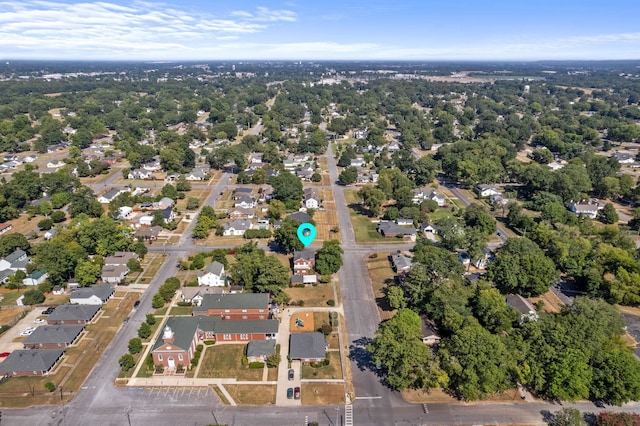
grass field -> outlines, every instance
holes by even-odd
[[[388,319],[395,315],[395,311],[389,305],[386,296],[386,290],[388,286],[388,283],[393,282],[393,278],[395,274],[391,267],[388,259],[389,253],[385,252],[379,252],[377,258],[369,258],[367,262],[367,266],[375,297],[381,319],[382,320]]]
[[[302,379],[342,379],[342,371],[340,355],[340,351],[331,351],[327,353],[327,357],[330,361],[329,365],[317,368],[315,368],[309,365],[303,364],[302,369]]]
[[[271,405],[275,404],[276,394],[276,385],[235,385],[225,384],[224,386],[237,404],[240,405]]]
[[[307,383],[301,385],[301,402],[305,405],[338,405],[344,403],[345,393],[345,388],[343,384],[323,383]]]
[[[544,301],[543,310],[548,313],[558,313],[562,308],[565,305],[553,291],[550,290],[538,297],[533,297],[528,300],[533,304],[534,304],[541,300]]]
[[[215,207],[216,210],[223,210],[230,209],[234,207],[234,202],[232,198],[231,199],[233,191],[230,189],[228,189],[224,191],[223,195],[219,197],[218,201]]]
[[[327,301],[334,298],[334,292],[333,290],[335,283],[329,283],[327,284],[319,284],[316,286],[307,286],[304,288],[287,288],[283,290],[291,297],[291,301],[304,301],[304,306],[307,307],[311,306],[320,307],[327,307]]]
[[[142,263],[143,271],[140,277],[142,282],[144,283],[149,282],[153,279],[164,262],[165,258],[162,254],[156,253],[147,253]]]
[[[224,345],[216,345],[207,347],[202,358],[198,378],[236,378],[240,381],[244,380],[257,381],[262,380],[263,369],[250,369],[248,365],[242,365],[242,358],[245,353],[246,348],[246,344],[226,344]]]
[[[4,290],[4,289],[0,292],[0,296],[3,298],[0,301],[0,306],[16,306],[16,301],[27,289],[19,290]]]
[[[9,309],[5,308],[6,309],[0,309],[0,325],[4,325],[9,324],[17,317],[21,315],[24,310],[24,308],[13,308]]]
[[[193,189],[185,194],[185,198],[177,201],[176,205],[176,209],[183,211],[187,211],[186,205],[187,203],[187,199],[191,197],[198,198],[200,202],[200,206],[202,206],[204,202],[209,195],[211,191],[206,189]]]

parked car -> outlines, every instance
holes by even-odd
[[[10,352],[3,352],[1,353],[0,354],[0,358],[5,358],[9,356],[10,354]],[[293,394],[293,391],[292,392]]]
[[[294,380],[294,371],[293,369],[289,369],[288,372],[288,380]]]
[[[39,318],[35,320],[34,319],[34,323],[39,324],[43,324],[47,321],[44,319]]]
[[[294,389],[292,388],[288,388],[287,391],[287,397],[288,399],[292,399],[294,395]]]
[[[141,302],[139,301],[141,300],[136,300],[136,301],[133,306],[135,307],[133,308],[137,308],[139,307]]]
[[[127,316],[123,321],[124,324],[128,323],[128,322],[130,318],[130,317]]]
[[[51,307],[49,307],[40,313],[43,315],[48,315],[52,313],[53,312],[55,308]]]
[[[300,399],[300,387],[295,387],[294,392],[294,397],[296,400]]]
[[[24,331],[20,333],[20,336],[28,336],[32,334],[34,330],[30,329],[28,329],[24,330]]]

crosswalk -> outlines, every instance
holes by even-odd
[[[353,426],[353,407],[351,404],[347,404],[346,403],[345,408],[344,426]]]

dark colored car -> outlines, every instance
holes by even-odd
[[[49,307],[40,313],[43,315],[47,315],[51,314],[54,310],[54,308],[53,307]]]
[[[293,369],[289,369],[288,372],[288,380],[294,380],[294,371]]]
[[[0,358],[5,358],[9,356],[10,354],[10,352],[3,352],[1,353],[0,354]],[[292,393],[293,395],[293,390]]]
[[[288,399],[292,399],[294,395],[294,389],[292,388],[288,388],[287,391],[287,397]]]
[[[128,322],[130,318],[131,317],[126,317],[123,321],[123,323],[126,323],[124,324],[128,323]]]
[[[141,300],[137,300],[134,304],[134,306],[133,304],[134,308],[138,308],[139,307],[141,302],[139,301]]]
[[[297,399],[295,400],[300,399],[300,387],[295,387],[294,392],[294,398]]]

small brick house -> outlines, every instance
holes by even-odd
[[[315,266],[315,250],[307,248],[301,251],[295,251],[293,258],[293,271],[294,275],[305,275],[312,274]]]
[[[192,318],[182,318],[172,317],[167,320],[162,336],[156,342],[152,351],[153,360],[155,365],[162,365],[167,368],[173,369],[180,365],[188,367],[194,354],[197,343],[197,331],[198,322]]]

